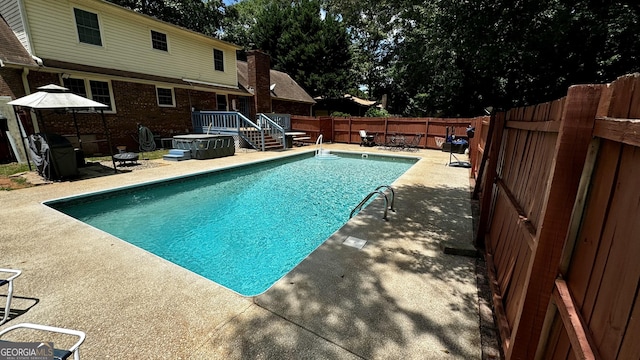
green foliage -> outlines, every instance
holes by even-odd
[[[444,115],[449,116],[481,114],[484,107],[506,108],[542,102],[564,96],[570,84],[610,82],[618,76],[640,70],[640,4],[623,1],[598,2],[585,0],[564,1],[552,0],[517,2],[501,0],[491,2],[482,0],[429,2],[350,0],[325,0],[325,6],[342,14],[353,36],[357,70],[361,74],[360,83],[366,87],[371,98],[379,98],[383,94],[389,94],[389,105],[393,112],[409,115]]]
[[[365,117],[379,117],[377,118],[384,117],[390,117],[390,116],[389,112],[385,109],[380,109],[375,107],[371,107],[365,112]]]
[[[277,0],[246,0],[228,8],[235,19],[227,19],[223,39],[237,42],[246,49],[259,49],[271,55],[273,68],[287,73],[307,91],[313,96],[331,96],[342,95],[346,89],[353,86],[350,73],[351,65],[350,43],[346,27],[338,17],[330,13],[322,13],[318,0],[300,0],[289,2]]]
[[[209,0],[205,1],[201,0],[106,0],[119,5],[128,8],[137,12],[205,34],[211,36],[216,36],[220,29],[225,11],[225,7],[222,0]]]
[[[331,117],[351,117],[351,114],[347,113],[345,113],[337,111],[330,114]]]
[[[244,0],[227,7],[219,0],[109,0],[139,12],[210,35],[220,34],[226,40],[250,49],[259,49],[271,54],[273,67],[289,74],[312,95],[335,97],[356,89],[366,92],[359,97],[376,99],[388,94],[387,108],[395,114],[414,116],[471,116],[481,114],[484,107],[506,108],[543,102],[562,97],[571,84],[610,82],[620,75],[640,71],[640,5],[629,1],[553,0],[531,1],[483,0],[418,2],[406,0]]]

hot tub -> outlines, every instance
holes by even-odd
[[[234,155],[235,151],[235,144],[233,136],[229,135],[201,134],[189,134],[185,135],[178,135],[173,137],[173,149],[190,150],[191,158],[198,159],[209,159]]]

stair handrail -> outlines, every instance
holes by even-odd
[[[236,112],[237,124],[237,133],[250,145],[255,149],[260,148],[261,151],[265,151],[264,133],[262,128],[259,124],[255,123],[241,113]],[[260,144],[255,144],[251,137],[247,135],[249,128],[251,132],[252,131],[258,131],[260,134]]]
[[[321,134],[320,134],[317,139],[316,142],[316,146],[315,155],[317,156],[322,153],[322,152],[323,135]]]
[[[357,210],[361,210],[365,203],[369,200],[376,194],[381,195],[384,197],[385,204],[384,209],[383,220],[387,221],[388,220],[387,215],[388,199],[386,195],[383,191],[377,190],[370,192],[352,211],[351,211],[349,219],[351,219],[356,211]]]
[[[379,185],[374,191],[380,190],[380,189],[384,188],[390,190],[391,194],[391,203],[388,209],[394,212],[395,212],[394,206],[395,198],[395,192],[393,188],[389,185]]]
[[[286,144],[285,133],[285,128],[280,125],[274,121],[269,117],[262,113],[258,113],[258,123],[262,125],[263,139],[263,152],[264,150],[264,132],[266,131],[270,136],[278,141],[283,147],[285,149],[287,148]]]

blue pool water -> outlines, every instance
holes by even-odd
[[[390,184],[414,164],[416,159],[370,156],[364,160],[360,155],[340,153],[340,160],[320,160],[307,155],[260,163],[149,185],[90,196],[52,201],[47,205],[192,271],[246,296],[256,295],[263,292],[300,262],[348,220],[351,210],[370,192],[380,185]]]

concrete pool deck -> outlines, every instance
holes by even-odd
[[[41,204],[47,200],[219,168],[314,149],[308,146],[281,152],[237,152],[233,157],[177,162],[157,161],[168,165],[78,181],[57,183],[0,193],[0,267],[19,269],[24,272],[15,282],[11,320],[0,327],[29,322],[83,330],[88,336],[80,348],[82,359],[128,358],[133,359],[381,359],[482,359],[478,297],[474,258],[444,254],[443,247],[472,249],[472,217],[469,196],[469,169],[446,166],[450,155],[439,151],[391,152],[397,155],[423,157],[418,163],[394,183],[396,212],[389,212],[389,221],[382,221],[382,201],[376,201],[351,220],[293,270],[266,292],[256,297],[243,297],[213,282]],[[377,153],[390,153],[381,149],[339,144],[325,144],[325,149]],[[342,243],[348,236],[368,240],[361,250]]]

